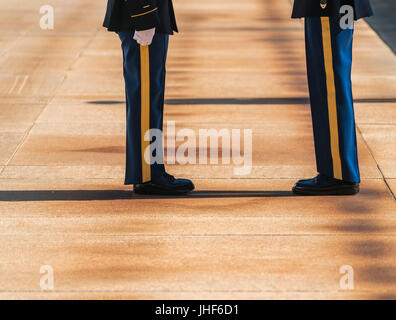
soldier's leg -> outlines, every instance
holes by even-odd
[[[126,112],[127,118],[127,130],[126,137],[127,141],[126,154],[126,169],[125,184],[138,184],[151,181],[154,176],[159,176],[165,172],[163,162],[162,141],[160,141],[160,148],[146,153],[151,142],[151,135],[147,132],[151,129],[157,129],[162,131],[165,79],[165,71],[166,57],[168,45],[168,35],[156,34],[150,47],[141,47],[133,38],[133,34],[129,32],[120,32],[119,36],[122,42],[125,85],[127,108]],[[152,158],[156,158],[156,163],[152,163]]]
[[[166,68],[166,63],[168,47],[169,36],[164,34],[157,34],[154,38],[149,50],[150,76],[150,128],[154,129],[158,129],[155,137],[151,137],[151,141],[157,139],[153,145],[152,143],[151,156],[151,177],[157,177],[161,175],[165,172],[162,138],[164,102],[165,92]]]
[[[317,165],[318,172],[336,179],[351,182],[360,182],[357,152],[356,135],[351,80],[353,29],[340,29],[339,18],[335,17],[310,17],[305,20],[307,67],[315,145]]]

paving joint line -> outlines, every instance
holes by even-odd
[[[3,167],[0,171],[0,178],[3,173],[10,163],[14,158],[16,154],[25,143],[32,129],[36,125],[37,121],[44,111],[57,95],[57,91],[63,84],[67,77],[68,72],[69,72],[74,64],[81,58],[83,53],[89,46],[100,30],[102,28],[98,27],[96,31],[81,50],[77,57],[71,63],[68,68],[65,69],[62,81],[58,84],[54,91],[53,95],[49,98],[45,105],[34,119],[32,124],[26,129],[24,134],[20,142],[10,157],[6,162]],[[26,33],[23,35],[26,35],[27,31]]]
[[[357,128],[357,130],[362,138],[371,156],[375,162],[378,170],[380,173],[383,181],[388,191],[392,197],[394,201],[396,201],[396,197],[390,186],[387,181],[383,172],[379,165],[379,164],[374,156],[374,154],[371,148],[368,143],[364,137],[362,132],[358,125]]]

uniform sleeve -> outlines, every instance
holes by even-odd
[[[158,7],[155,0],[120,0],[125,1],[129,11],[129,14],[134,23],[135,29],[139,31],[144,30],[150,29],[159,26]]]

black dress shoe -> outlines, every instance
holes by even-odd
[[[172,176],[166,173],[158,177],[153,177],[151,181],[141,184],[134,185],[134,192],[138,194],[153,195],[184,195],[194,190],[195,187],[192,181],[187,179],[176,179]]]
[[[298,195],[356,195],[359,191],[359,183],[349,182],[332,178],[327,176],[323,174],[319,174],[318,176],[312,179],[298,181],[293,188],[293,192]]]

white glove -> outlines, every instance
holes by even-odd
[[[133,39],[137,41],[140,45],[144,46],[148,46],[151,45],[153,38],[155,34],[155,28],[150,29],[141,31],[135,31],[135,33]]]

